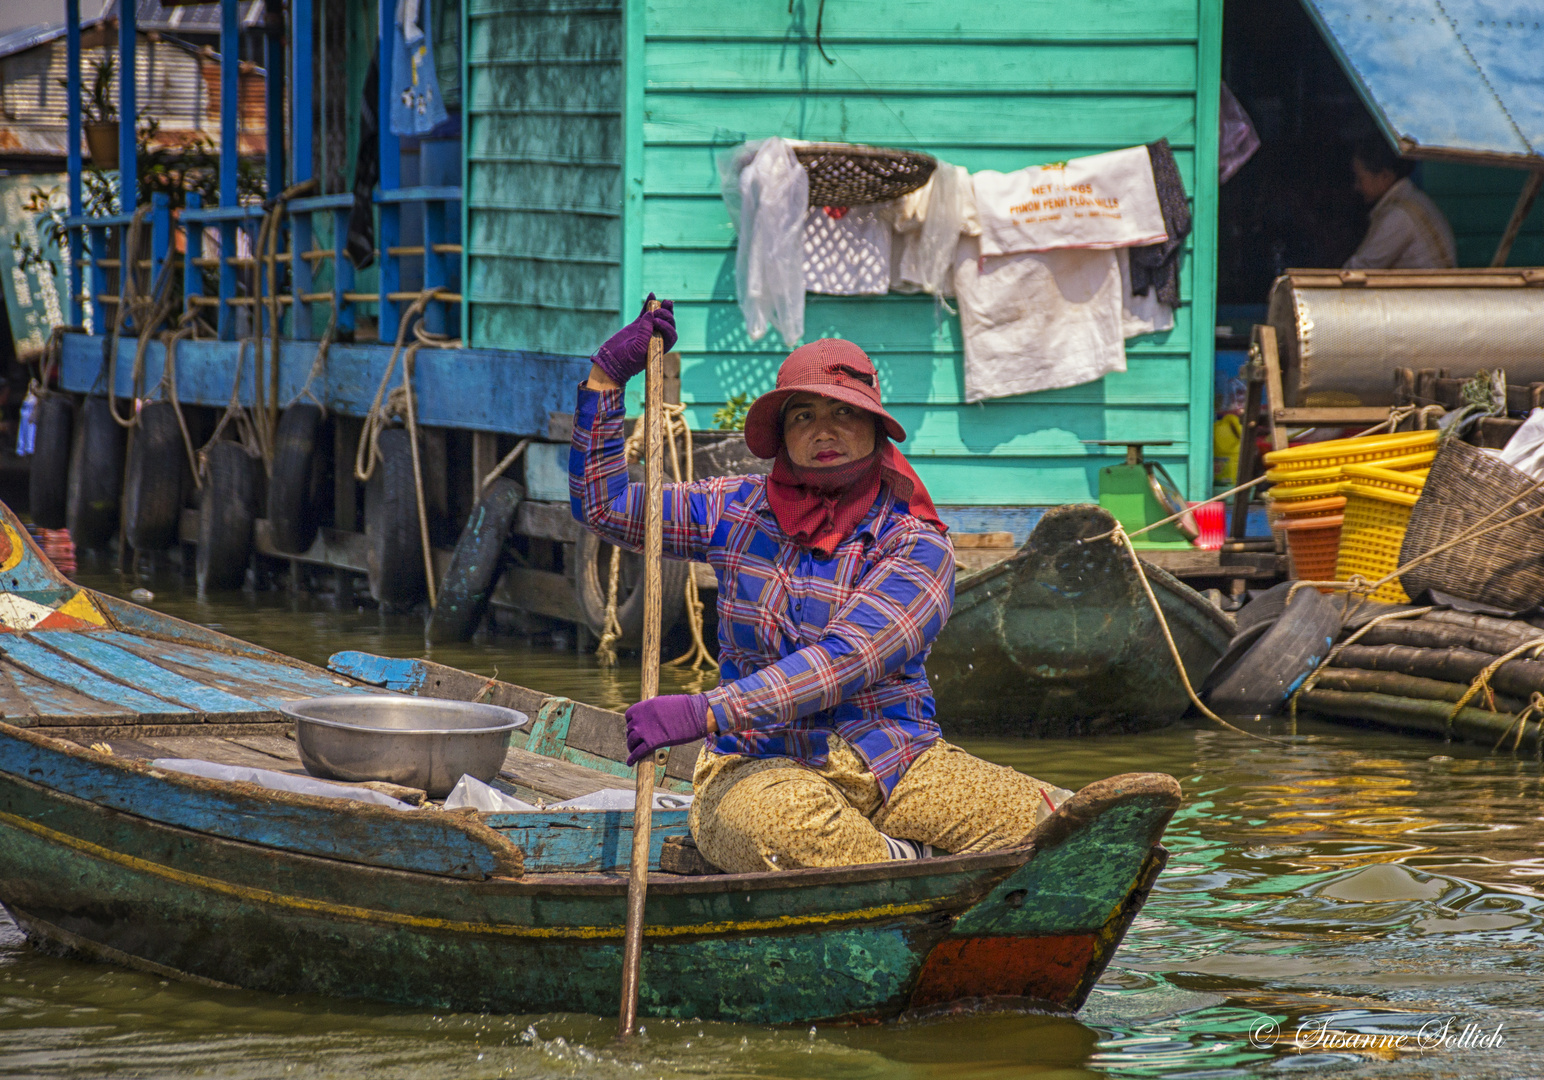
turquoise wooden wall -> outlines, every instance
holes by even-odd
[[[1058,504],[1092,497],[1100,468],[1123,455],[1081,446],[1081,439],[1173,440],[1174,447],[1154,452],[1199,496],[1210,489],[1216,210],[1216,107],[1220,62],[1221,0],[956,0],[834,0],[825,5],[819,53],[815,39],[818,0],[708,0],[622,0],[615,15],[603,0],[468,0],[468,245],[471,343],[586,356],[651,291],[677,300],[683,392],[694,427],[705,428],[726,397],[768,389],[789,346],[773,330],[759,342],[748,341],[734,295],[735,237],[719,194],[716,154],[742,140],[776,135],[919,148],[960,166],[1006,170],[1169,138],[1194,201],[1196,223],[1183,264],[1181,306],[1174,331],[1128,342],[1129,371],[1084,386],[965,407],[958,320],[925,297],[808,298],[805,339],[840,335],[862,344],[878,365],[887,402],[912,435],[903,447],[941,504]]]
[[[1424,189],[1443,210],[1454,230],[1459,267],[1488,267],[1505,228],[1527,175],[1525,170],[1434,162],[1422,162],[1420,181]],[[1536,202],[1512,248],[1508,262],[1510,266],[1544,266],[1544,198]]]
[[[465,169],[467,201],[467,307],[472,345],[586,356],[616,328],[621,292],[622,0],[467,0]]]

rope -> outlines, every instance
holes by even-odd
[[[1492,748],[1492,753],[1498,750],[1501,744],[1515,727],[1516,734],[1512,748],[1514,755],[1519,748],[1525,730],[1526,720],[1532,716],[1544,717],[1544,693],[1535,691],[1523,709],[1519,711],[1514,720],[1496,741]]]
[[[165,345],[165,360],[162,381],[162,386],[166,399],[172,404],[197,490],[202,490],[203,484],[198,454],[193,445],[191,435],[178,398],[175,367],[176,347],[179,341],[196,336],[196,322],[189,316],[184,316],[183,325],[167,338]]]
[[[1130,538],[1118,523],[1113,534],[1129,555],[1137,576],[1161,631],[1178,674],[1191,703],[1205,716],[1227,730],[1289,749],[1293,748],[1291,744],[1277,739],[1244,730],[1228,722],[1208,708],[1199,698],[1192,685],[1164,614],[1144,570],[1140,559]],[[1088,539],[1103,539],[1107,534]]]
[[[406,419],[414,478],[420,542],[430,609],[437,605],[437,584],[429,538],[427,506],[424,491],[412,378],[418,350],[426,345],[439,348],[460,347],[461,341],[426,331],[417,323],[428,304],[443,292],[437,286],[423,290],[402,315],[393,351],[364,422],[355,460],[354,475],[359,482],[368,482],[381,458],[378,442],[379,434],[387,425],[389,415],[401,415]],[[388,394],[386,390],[400,355],[403,360],[401,383]],[[410,329],[414,330],[414,341],[403,350]]]
[[[1137,536],[1190,515],[1196,507],[1225,500],[1241,492],[1254,487],[1266,481],[1267,477],[1263,475],[1255,479],[1235,487],[1225,492],[1188,506],[1184,510],[1126,534],[1132,537]],[[1092,537],[1086,538],[1085,543],[1111,538],[1119,532],[1123,531],[1123,527],[1118,524],[1115,528]]]
[[[1489,679],[1502,665],[1524,653],[1544,646],[1544,636],[1520,646],[1499,657],[1480,671],[1468,688],[1451,710],[1445,721],[1445,734],[1450,739],[1452,735],[1452,724],[1464,707],[1482,690],[1486,692],[1488,704],[1494,712],[1494,696],[1489,684]]]
[[[145,357],[150,340],[174,308],[170,295],[172,261],[170,256],[164,261],[156,281],[150,284],[148,293],[141,291],[137,276],[144,218],[152,211],[150,206],[141,206],[134,211],[127,235],[120,249],[120,302],[109,343],[106,392],[111,414],[120,427],[131,429],[138,425],[138,411],[132,404],[127,417],[118,415],[116,408],[117,343],[124,326],[131,318],[138,335],[132,372],[131,400],[137,402],[142,395]]]
[[[1353,644],[1373,628],[1383,622],[1417,617],[1436,610],[1436,606],[1428,606],[1408,610],[1383,614],[1372,619],[1335,646],[1324,659],[1307,677],[1292,696],[1289,702],[1289,714],[1294,723],[1296,722],[1300,697],[1311,689],[1325,670],[1329,667],[1345,648]]]
[[[526,437],[521,439],[511,451],[488,473],[481,479],[479,489],[479,497],[486,493],[488,486],[518,460],[533,441],[532,437]]]
[[[666,402],[664,406],[664,423],[673,483],[693,482],[693,432],[684,417],[686,405]],[[688,573],[684,587],[685,612],[693,643],[684,654],[662,665],[699,671],[705,666],[715,668],[717,663],[706,646],[704,636],[704,606],[693,574]],[[596,649],[597,662],[608,669],[617,663],[616,645],[622,636],[618,613],[620,577],[620,552],[612,545],[608,581],[606,610],[601,637]],[[629,464],[641,458],[645,426],[640,420],[624,442],[624,455]],[[678,437],[684,441],[684,469],[682,448],[677,441]]]

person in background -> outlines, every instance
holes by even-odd
[[[1352,167],[1355,189],[1371,207],[1369,229],[1354,254],[1343,265],[1349,269],[1386,269],[1451,268],[1457,266],[1454,233],[1439,207],[1408,178],[1414,165],[1400,158],[1380,136],[1360,141],[1353,150]]]
[[[781,365],[774,388],[753,402],[745,422],[746,443],[758,457],[775,460],[770,475],[713,477],[664,487],[664,556],[707,562],[718,576],[719,685],[705,694],[656,696],[626,710],[629,765],[648,759],[656,749],[704,740],[695,768],[689,825],[704,857],[731,874],[925,857],[932,844],[955,855],[1018,846],[1066,793],[1012,769],[978,759],[942,739],[923,662],[952,608],[955,564],[952,546],[923,483],[894,445],[906,432],[882,405],[876,369],[861,347],[844,340],[822,339],[796,348]],[[658,329],[668,349],[676,337],[671,303],[667,300],[607,341],[595,354],[589,378],[579,386],[569,470],[572,512],[583,525],[612,543],[636,551],[644,538],[644,485],[629,482],[623,446],[624,383],[645,367],[650,334]]]

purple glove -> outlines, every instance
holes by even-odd
[[[633,766],[660,748],[688,743],[707,735],[707,718],[708,708],[706,694],[660,696],[633,705],[626,712],[627,745],[629,750],[628,765]]]
[[[647,364],[648,352],[651,335],[657,330],[661,333],[665,351],[670,350],[677,340],[672,301],[666,299],[653,313],[645,309],[638,318],[608,339],[597,351],[591,360],[615,382],[622,386],[633,376],[643,372]],[[656,298],[651,291],[647,300],[652,301]]]

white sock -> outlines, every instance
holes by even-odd
[[[912,860],[932,857],[933,852],[932,846],[918,841],[897,838],[881,833],[881,837],[885,840],[890,860]]]

